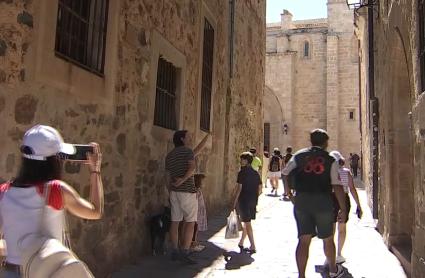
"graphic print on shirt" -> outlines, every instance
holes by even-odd
[[[319,156],[308,156],[305,158],[305,162],[304,167],[303,169],[305,173],[309,173],[309,174],[313,173],[317,175],[320,175],[324,173],[325,169],[325,164],[324,166],[325,160],[323,157]]]

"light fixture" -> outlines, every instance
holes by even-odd
[[[283,132],[286,136],[288,134],[288,130],[289,128],[287,124],[285,124],[287,123],[283,124]]]
[[[378,1],[380,0],[346,0],[347,6],[351,9],[358,9],[364,7],[370,7],[376,5],[378,5]]]

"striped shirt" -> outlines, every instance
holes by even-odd
[[[194,160],[194,154],[191,149],[184,146],[179,146],[181,147],[177,147],[167,154],[165,161],[165,169],[169,172],[171,179],[171,183],[177,178],[183,177],[186,173],[189,167],[189,161]],[[197,191],[195,185],[193,176],[189,178],[179,186],[175,187],[171,186],[171,190],[181,192],[196,193]]]
[[[342,185],[345,193],[348,193],[349,191],[349,180],[350,170],[348,168],[342,167],[338,169],[338,171],[341,182]]]

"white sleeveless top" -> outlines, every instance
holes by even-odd
[[[18,245],[18,241],[27,234],[35,233],[39,233],[42,225],[43,227],[43,234],[51,236],[63,242],[64,214],[60,181],[52,181],[47,184],[49,191],[46,203],[44,189],[46,188],[44,184],[37,185],[25,188],[19,187],[12,187],[7,183],[0,185],[0,223],[7,246],[7,256],[6,261],[10,263],[20,265],[21,261],[20,251]],[[46,208],[43,216],[43,208],[47,202]],[[44,219],[41,223],[42,216]]]
[[[340,167],[338,171],[341,182],[342,185],[345,193],[348,193],[349,191],[349,176],[351,173],[349,169],[344,167]]]

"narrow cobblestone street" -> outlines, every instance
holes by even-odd
[[[146,277],[205,277],[280,277],[297,278],[297,273],[294,252],[297,243],[296,228],[292,213],[292,203],[280,201],[277,197],[268,196],[269,188],[265,188],[258,207],[257,219],[254,223],[254,229],[258,253],[251,256],[237,254],[237,240],[224,240],[225,215],[216,216],[210,219],[210,233],[203,238],[208,249],[193,256],[200,262],[195,266],[185,266],[177,262],[172,262],[167,258],[158,256],[142,258],[139,265],[125,267],[119,272],[112,275],[113,278]],[[349,273],[345,277],[386,278],[401,278],[406,277],[399,262],[391,252],[385,246],[380,235],[374,230],[374,222],[366,203],[366,193],[361,187],[358,191],[365,213],[363,219],[358,221],[352,209],[348,226],[347,241],[343,252],[348,261],[343,265]],[[307,277],[328,277],[315,271],[324,261],[321,241],[313,238],[307,270]],[[226,263],[222,255],[227,250],[233,258]]]

